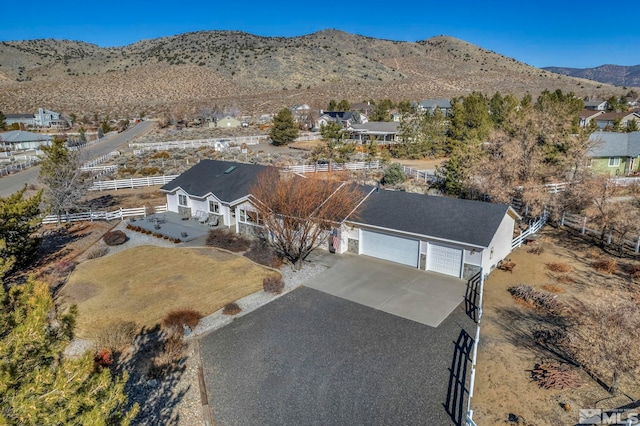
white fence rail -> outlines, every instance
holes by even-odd
[[[255,145],[259,144],[261,140],[268,140],[268,135],[259,135],[255,136],[244,136],[228,138],[218,138],[174,141],[143,143],[130,143],[129,148],[137,148],[138,151],[157,150],[170,150],[175,149],[198,148],[204,146],[214,147],[221,144],[237,145],[238,146],[243,144],[250,145]]]
[[[1,168],[0,169],[0,176],[3,176],[23,170],[24,170],[38,164],[39,160],[37,157],[33,157],[24,162],[8,163],[4,163],[0,164]]]
[[[473,346],[471,360],[471,369],[469,381],[469,388],[467,400],[467,408],[465,426],[475,426],[476,424],[473,420],[473,412],[471,405],[474,390],[476,370],[478,348],[480,341],[480,333],[483,310],[483,297],[485,276],[483,270],[481,269],[480,274],[478,297],[476,304],[477,308],[476,329],[475,335],[473,341]],[[471,283],[467,283],[467,285],[471,285]]]
[[[350,170],[380,169],[380,161],[374,161],[372,162],[363,162],[341,163],[314,164],[308,165],[287,166],[284,170],[296,173],[311,173],[335,171]]]
[[[322,139],[320,132],[313,132],[309,133],[303,134],[297,138],[293,141],[301,141],[299,142],[306,141],[310,141]]]
[[[409,177],[429,183],[435,181],[435,174],[425,170],[418,170],[407,166],[403,166],[403,172]]]
[[[135,178],[114,180],[102,181],[94,181],[92,186],[88,189],[93,191],[98,190],[100,191],[105,190],[115,190],[129,188],[135,188],[152,186],[157,185],[164,185],[180,175],[164,175],[162,176],[152,176],[141,178]]]
[[[526,240],[530,235],[534,234],[540,230],[548,220],[548,213],[545,211],[541,217],[537,220],[533,222],[530,222],[528,228],[515,238],[512,241],[511,247],[514,249],[521,246]]]
[[[565,226],[579,230],[582,235],[587,235],[589,234],[597,238],[603,237],[603,231],[596,225],[592,223],[588,217],[566,213],[563,213],[560,223],[561,226]],[[638,235],[638,237],[633,239],[623,238],[619,238],[623,235],[617,235],[618,240],[617,243],[619,247],[636,253],[640,253],[640,229],[635,234],[629,233],[632,236]],[[608,245],[612,244],[617,232],[613,229],[609,229],[604,231],[604,241]]]
[[[123,209],[122,208],[112,212],[104,211],[90,211],[81,213],[67,214],[61,216],[60,221],[63,223],[83,221],[89,221],[104,220],[108,221],[116,219],[122,220],[128,217],[142,216],[146,217],[148,212],[146,206],[137,208]],[[42,220],[42,224],[54,224],[58,223],[58,215],[48,215]],[[162,204],[162,206],[150,207],[152,213],[167,212],[167,206]]]
[[[81,167],[82,170],[95,168],[97,165],[109,160],[113,157],[115,156],[119,156],[121,152],[117,151],[113,151],[109,153],[97,158],[83,164]],[[105,166],[108,167],[114,167],[112,166]]]

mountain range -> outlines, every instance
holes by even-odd
[[[451,97],[480,91],[490,95],[497,91],[519,95],[529,92],[534,95],[545,89],[571,91],[580,96],[603,97],[621,92],[620,88],[584,79],[579,79],[536,68],[497,53],[449,36],[439,36],[416,42],[403,42],[366,37],[335,30],[325,30],[298,37],[263,37],[236,31],[203,31],[141,41],[124,47],[104,48],[78,41],[46,39],[0,42],[0,111],[7,113],[31,112],[40,107],[78,115],[96,114],[113,117],[144,114],[151,116],[169,111],[193,112],[203,108],[232,109],[246,115],[275,111],[282,107],[303,103],[322,109],[330,99],[346,99],[352,102],[389,98],[393,100]]]
[[[551,72],[574,77],[588,79],[616,86],[629,86],[640,87],[640,65],[630,66],[624,66],[607,64],[596,67],[588,68],[547,67],[542,69]]]

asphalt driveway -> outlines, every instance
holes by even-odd
[[[464,299],[467,286],[465,281],[438,273],[425,271],[399,264],[366,256],[361,256],[350,254],[332,255],[333,266],[324,273],[314,277],[303,285],[339,297],[434,327],[438,326]]]
[[[463,424],[467,393],[468,360],[474,326],[460,305],[436,328],[431,327],[358,304],[309,288],[301,287],[201,339],[201,353],[209,402],[216,425],[436,425]]]

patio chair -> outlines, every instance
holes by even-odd
[[[214,227],[218,226],[219,222],[219,218],[218,216],[214,216],[209,222],[209,227]]]

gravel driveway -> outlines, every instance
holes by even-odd
[[[474,325],[460,306],[436,329],[307,288],[301,287],[201,339],[201,352],[209,401],[216,425],[375,425],[379,424],[408,425],[437,425],[460,424],[466,398],[467,364],[457,348],[469,349],[469,335],[473,335]]]

